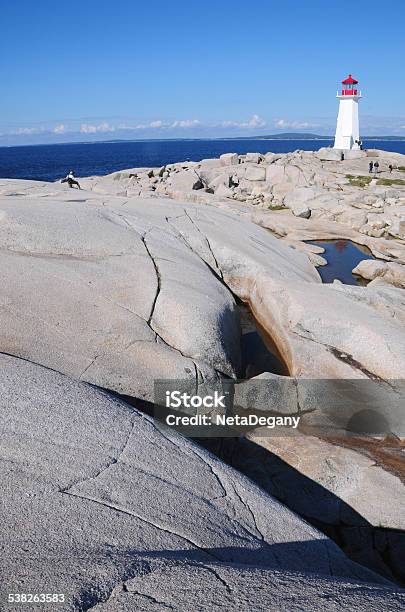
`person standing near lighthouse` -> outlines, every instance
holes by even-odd
[[[338,115],[334,146],[335,149],[347,150],[360,149],[359,122],[358,103],[362,96],[358,86],[358,81],[350,75],[342,82],[342,88],[336,93],[339,100],[339,111]]]

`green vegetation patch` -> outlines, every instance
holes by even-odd
[[[284,205],[280,204],[273,204],[275,205],[270,204],[268,207],[268,209],[273,211],[278,210],[284,210],[287,208]]]
[[[372,176],[354,175],[346,175],[346,179],[347,177],[350,185],[358,187],[364,187],[368,186],[371,181],[373,177]]]
[[[405,185],[405,180],[401,179],[400,179],[399,179],[379,178],[381,179],[378,179],[376,184],[379,185],[389,186],[398,185]]]
[[[398,167],[397,169],[402,172],[405,172],[405,166],[398,166]]]

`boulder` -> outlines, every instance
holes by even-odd
[[[300,167],[294,164],[287,164],[285,167],[285,178],[292,184],[294,188],[297,186],[303,186],[308,187],[307,180],[304,173]]]
[[[239,157],[237,153],[225,153],[220,156],[220,165],[223,166],[229,166],[238,165],[239,163]]]
[[[314,199],[318,194],[313,188],[305,187],[296,187],[286,196],[285,201],[285,205],[288,206],[294,202],[308,202]]]
[[[246,153],[245,158],[245,162],[253,163],[255,164],[259,164],[262,159],[262,155],[258,153]]]
[[[367,157],[367,154],[365,150],[357,149],[354,149],[350,150],[345,150],[344,152],[345,160],[352,160],[361,159]]]
[[[155,168],[153,171],[153,176],[156,177],[163,177],[163,176],[165,172],[165,166],[163,166],[159,168]]]
[[[382,237],[385,233],[385,231],[383,228],[377,229],[374,225],[367,223],[366,224],[360,227],[359,227],[358,231],[363,234],[373,237],[378,238]]]
[[[278,184],[284,182],[286,182],[285,169],[284,165],[273,164],[266,167],[266,181],[272,184]]]
[[[357,230],[362,226],[366,224],[367,219],[367,215],[366,211],[354,209],[351,207],[343,210],[339,216],[339,221],[344,223]]]
[[[322,161],[341,161],[342,152],[344,156],[344,160],[355,160],[365,158],[367,155],[366,151],[358,149],[347,150],[343,150],[325,147],[315,152],[315,156]]]
[[[312,253],[308,253],[307,255],[309,260],[315,267],[319,267],[327,265],[328,263],[326,259],[320,255]]]
[[[88,177],[98,183],[103,182],[110,179],[121,181],[134,177],[136,178],[142,175],[153,174],[154,168],[148,167],[136,167],[138,168],[133,168],[122,170],[115,172],[109,174],[104,177],[94,176],[96,177]]]
[[[242,179],[239,183],[237,187],[234,188],[234,192],[239,195],[240,195],[241,199],[241,201],[246,201],[251,195],[253,187],[252,182]]]
[[[246,166],[245,179],[251,181],[265,181],[266,177],[266,168],[262,166],[255,164],[247,164]]]
[[[282,154],[276,154],[271,152],[267,152],[264,157],[266,164],[271,164],[282,158]]]
[[[386,283],[399,287],[405,288],[405,266],[394,262],[387,262],[371,260],[363,260],[352,270],[353,274],[360,276],[365,279],[373,281],[376,279],[382,280]]]
[[[230,198],[234,197],[233,196],[233,190],[223,184],[219,184],[216,188],[215,191],[215,195],[219,197]]]
[[[220,167],[222,165],[219,158],[210,158],[208,159],[204,159],[199,162],[198,165],[201,170],[206,171]]]
[[[329,214],[336,215],[340,215],[344,210],[354,212],[358,212],[351,207],[345,205],[342,199],[340,199],[335,195],[324,192],[313,187],[305,187],[299,189],[313,189],[314,195],[313,199],[309,197],[305,200],[310,202],[312,210],[317,210],[321,216],[329,217]]]
[[[209,189],[213,189],[214,191],[221,185],[227,188],[229,188],[230,184],[230,176],[228,173],[224,172],[223,173],[217,174],[216,175],[213,179],[208,182],[207,185]]]
[[[284,205],[292,211],[295,216],[305,218],[309,218],[311,214],[311,209],[308,203],[312,201],[316,197],[316,193],[313,188],[303,187],[297,187],[286,194],[284,198]]]
[[[324,147],[315,152],[315,157],[321,160],[322,161],[341,161],[341,155],[342,151],[341,150],[328,147]]]
[[[289,207],[290,209],[296,217],[299,217],[307,219],[311,216],[311,209],[304,203],[306,202],[297,201],[292,203],[291,203]]]
[[[170,189],[178,191],[190,191],[197,188],[200,188],[201,180],[197,173],[192,168],[187,170],[182,170],[176,173],[171,174],[169,179]]]
[[[405,218],[401,218],[399,219],[395,219],[387,229],[387,231],[390,235],[395,237],[398,238],[405,239]]]
[[[234,187],[239,185],[240,181],[240,176],[236,173],[230,176],[229,182],[230,186]]]
[[[269,372],[264,372],[234,386],[233,404],[235,413],[246,414],[249,412],[262,413],[295,415],[299,413],[295,380],[289,377],[276,375]]]
[[[369,157],[380,157],[380,151],[376,149],[367,149],[366,152],[366,156]]]

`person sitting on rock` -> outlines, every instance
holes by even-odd
[[[67,182],[70,188],[73,188],[73,185],[76,185],[78,189],[81,189],[79,182],[76,180],[74,171],[72,169],[68,174],[61,182],[62,183],[63,183]]]

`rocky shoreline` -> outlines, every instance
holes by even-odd
[[[403,595],[375,572],[397,580],[403,557],[396,539],[384,544],[384,560],[393,559],[388,572],[371,563],[374,572],[347,559],[333,542],[274,499],[274,494],[292,507],[287,476],[276,481],[272,466],[260,476],[264,491],[195,444],[175,434],[169,441],[150,419],[108,392],[153,406],[155,379],[188,380],[199,392],[242,376],[240,301],[247,305],[286,365],[288,376],[264,371],[251,379],[298,386],[306,379],[358,381],[398,396],[405,365],[405,156],[378,151],[360,152],[341,161],[330,148],[313,153],[225,155],[218,159],[123,171],[106,176],[79,179],[81,192],[56,183],[0,179],[0,247],[2,292],[0,305],[1,403],[5,439],[1,464],[6,490],[7,520],[3,536],[5,547],[18,519],[22,536],[8,553],[5,576],[19,575],[15,563],[28,540],[31,561],[26,584],[38,576],[55,577],[71,592],[71,610],[153,609],[152,598],[185,611],[194,605],[191,599],[181,609],[168,588],[181,568],[184,576],[209,575],[225,608],[243,594],[242,565],[253,589],[266,578],[269,588],[260,591],[264,608],[277,607],[277,571],[307,598],[311,609],[324,609],[323,599],[310,588],[312,577],[322,575],[326,588],[342,601],[354,587],[358,595],[353,609],[368,609],[372,591],[376,610],[399,610]],[[405,531],[405,491],[401,475],[382,463],[377,468],[362,447],[346,448],[306,432],[293,444],[290,438],[272,440],[250,431],[249,442],[281,459],[329,492],[317,518],[340,521],[345,505],[371,526]],[[324,264],[321,250],[305,241],[341,238],[366,246],[376,259],[360,262],[355,272],[370,281],[366,287],[322,283],[316,267]],[[284,390],[279,398],[266,397],[261,409],[281,414],[310,415],[309,424],[317,427],[320,416],[308,394],[287,402]],[[401,413],[385,414],[399,440],[403,435]],[[36,503],[21,509],[19,495],[25,486]],[[253,477],[241,464],[252,463],[245,444],[237,468]],[[368,176],[368,162],[379,159],[380,174]],[[49,547],[66,560],[56,570]],[[33,522],[24,523],[24,512],[32,513]],[[78,579],[67,587],[72,572]],[[247,396],[240,385],[241,404]],[[29,462],[22,452],[29,446]],[[158,500],[157,489],[166,493]]]
[[[369,248],[375,257],[404,264],[405,220],[405,155],[378,150],[356,151],[346,152],[345,159],[341,161],[341,152],[327,147],[314,152],[300,151],[284,154],[267,153],[225,154],[217,159],[207,159],[200,162],[183,162],[155,168],[137,168],[113,173],[105,177],[91,177],[85,180],[86,187],[100,193],[106,191],[127,197],[158,197],[165,196],[183,201],[218,206],[249,218],[255,223],[262,224],[297,248],[303,248],[301,242],[306,232],[309,239],[346,238]],[[385,274],[395,285],[404,286],[405,280],[402,269],[392,268],[390,273],[386,274],[383,267],[374,268],[373,279]],[[369,172],[369,163],[379,162],[378,172]],[[311,260],[317,265],[325,263],[314,255]],[[290,211],[298,219],[295,223],[291,218]],[[299,220],[311,218],[310,224]]]

